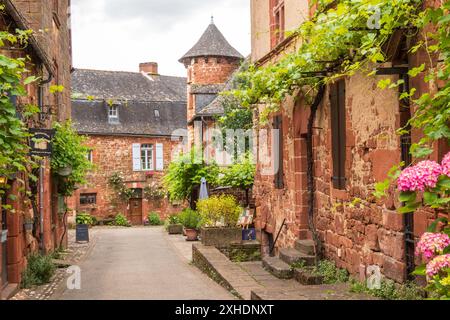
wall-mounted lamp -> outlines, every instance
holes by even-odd
[[[0,176],[0,186],[6,185],[7,183],[7,179],[8,181],[7,177],[4,177]]]

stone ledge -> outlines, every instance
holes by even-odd
[[[276,277],[280,279],[291,279],[293,276],[293,271],[289,265],[280,259],[276,257],[270,257],[268,256],[263,258],[262,262],[264,268]]]
[[[257,289],[261,287],[251,276],[230,260],[215,247],[208,247],[198,243],[193,245],[192,249],[193,259],[193,264],[211,277],[211,278],[231,292],[240,299],[249,300],[251,297],[252,290]]]

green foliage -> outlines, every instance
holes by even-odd
[[[236,161],[233,165],[226,168],[222,170],[222,176],[219,181],[220,185],[224,186],[228,186],[245,190],[250,188],[253,186],[254,182],[256,167],[249,155],[248,155],[241,161]]]
[[[94,225],[95,223],[94,217],[91,215],[85,212],[83,212],[76,215],[76,223],[79,224]]]
[[[133,192],[131,189],[127,188],[124,179],[120,173],[116,172],[111,175],[111,176],[108,180],[108,185],[112,188],[115,193],[117,197],[114,201],[116,205],[119,203],[125,203],[129,201],[132,197],[133,196]]]
[[[219,172],[219,168],[216,163],[206,164],[203,160],[202,155],[193,148],[190,153],[180,156],[180,158],[172,162],[169,167],[163,178],[163,184],[169,193],[172,201],[188,199],[191,195],[194,188],[195,187],[200,185],[202,177],[205,177],[210,186],[214,186],[217,185]]]
[[[144,195],[145,199],[150,200],[160,200],[165,198],[166,194],[166,193],[163,187],[159,185],[155,184],[151,185],[150,185],[144,188]]]
[[[352,75],[359,71],[372,75],[373,64],[386,62],[389,58],[382,49],[396,29],[410,27],[416,22],[418,9],[423,1],[417,0],[406,0],[394,1],[386,0],[374,1],[344,0],[338,1],[336,6],[326,6],[329,1],[320,0],[316,2],[322,10],[317,10],[313,18],[304,22],[294,33],[301,44],[297,51],[287,54],[277,62],[263,67],[250,66],[247,71],[241,72],[240,77],[245,79],[239,89],[231,92],[238,99],[243,107],[248,107],[262,103],[266,104],[266,108],[261,115],[264,123],[270,113],[279,109],[280,104],[286,96],[291,95],[299,90],[307,102],[312,100],[319,85],[326,84],[343,75]],[[376,32],[367,28],[369,19],[376,14],[378,9],[380,13],[380,29]],[[318,73],[328,70],[328,74]]]
[[[29,288],[36,285],[42,285],[50,282],[51,279],[55,272],[56,268],[52,261],[51,255],[45,256],[39,254],[35,254],[28,257],[28,263],[27,267],[23,273],[22,276],[21,288]]]
[[[153,212],[149,214],[148,217],[149,224],[153,226],[159,226],[164,224],[163,220],[162,222],[159,215],[159,214],[155,212]]]
[[[349,275],[347,271],[348,270],[337,268],[335,262],[326,260],[319,261],[318,267],[314,267],[313,274],[321,276],[324,278],[324,284],[346,283],[349,279]]]
[[[236,226],[237,222],[242,211],[242,209],[239,205],[234,197],[230,195],[221,195],[219,196],[213,196],[207,199],[201,200],[197,202],[197,208],[202,220],[202,225],[210,227],[218,226],[218,224],[222,224],[226,227],[232,227]]]
[[[18,172],[27,172],[35,164],[29,156],[29,151],[28,142],[29,134],[25,123],[29,117],[39,111],[38,107],[29,105],[25,106],[16,106],[14,103],[18,98],[27,96],[27,92],[24,86],[36,81],[37,77],[22,78],[28,72],[26,68],[26,58],[10,58],[0,53],[0,176],[4,177],[8,177]],[[0,48],[6,46],[13,46],[26,47],[28,43],[28,38],[32,31],[28,31],[16,30],[14,34],[5,30],[0,33]],[[23,118],[22,121],[17,115],[19,112]],[[4,9],[0,7],[0,12]]]
[[[198,229],[201,227],[202,219],[200,215],[197,211],[190,209],[186,209],[181,212],[179,216],[180,222],[185,228],[192,229]]]
[[[168,223],[171,225],[174,225],[182,223],[180,222],[180,218],[178,214],[172,214],[174,215],[170,215],[168,219]]]
[[[125,215],[119,213],[119,214],[116,215],[114,219],[114,224],[115,226],[130,227],[131,225],[129,221],[127,219]]]
[[[86,137],[78,135],[73,128],[70,120],[64,123],[55,123],[54,127],[56,131],[53,141],[53,152],[51,160],[51,169],[56,173],[61,169],[69,167],[72,169],[72,173],[67,177],[60,179],[60,187],[59,194],[66,196],[71,196],[76,189],[77,185],[85,184],[88,171],[92,169],[92,165],[86,156],[90,149],[84,144],[86,141]]]
[[[369,289],[366,284],[352,279],[350,283],[351,285],[350,291],[354,293],[365,293],[384,300],[422,300],[424,295],[423,289],[412,282],[408,282],[400,285],[391,280],[387,279],[381,281],[380,289]]]

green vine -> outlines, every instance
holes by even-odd
[[[59,193],[64,196],[71,196],[78,186],[86,183],[85,175],[92,169],[92,165],[86,156],[90,149],[85,145],[86,137],[78,135],[73,128],[70,120],[62,124],[58,123],[54,125],[56,132],[53,141],[53,152],[51,160],[51,167],[54,174],[58,174],[61,169],[69,168],[71,172],[68,176],[59,178]]]
[[[28,140],[30,136],[27,129],[26,122],[32,115],[38,112],[38,108],[32,105],[18,106],[19,98],[28,96],[25,86],[34,82],[38,79],[33,76],[23,79],[24,75],[29,71],[26,68],[26,58],[12,58],[0,53],[0,177],[5,177],[9,178],[18,172],[30,172],[35,163],[29,155],[29,151]],[[18,45],[23,48],[26,48],[31,31],[15,30],[15,34],[7,31],[0,31],[0,48],[9,45],[13,46]],[[36,179],[32,174],[29,178]],[[4,190],[0,190],[0,194],[4,193]],[[0,12],[4,9],[1,5]]]

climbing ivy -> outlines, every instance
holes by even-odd
[[[410,152],[416,158],[422,158],[432,153],[433,141],[440,139],[450,139],[449,119],[450,115],[450,23],[450,2],[446,0],[437,8],[425,8],[422,0],[343,0],[339,1],[317,0],[312,3],[317,6],[314,16],[291,33],[300,45],[297,51],[286,54],[277,62],[262,67],[250,66],[247,71],[242,72],[240,76],[247,79],[238,89],[230,92],[245,106],[251,107],[261,103],[266,106],[259,119],[264,124],[271,113],[279,109],[283,100],[288,96],[302,96],[308,104],[312,102],[319,88],[342,76],[351,76],[358,72],[363,73],[370,77],[375,75],[377,66],[381,63],[391,61],[393,57],[389,56],[387,48],[395,32],[402,32],[412,44],[408,52],[413,54],[422,49],[430,59],[424,64],[413,68],[408,72],[411,78],[423,76],[431,91],[414,98],[418,88],[413,88],[399,97],[403,100],[410,100],[415,111],[407,126],[399,130],[398,134],[404,134],[413,129],[420,129],[424,135],[420,141],[412,145]],[[383,194],[391,182],[398,176],[398,172],[391,171],[389,179],[377,186],[377,195]],[[403,79],[394,83],[385,79],[379,82],[378,87],[393,89],[403,84]]]
[[[25,123],[27,119],[38,111],[38,107],[31,105],[26,105],[19,108],[17,104],[18,99],[27,95],[25,86],[37,81],[37,77],[29,77],[24,80],[24,75],[28,72],[26,65],[27,58],[12,58],[0,53],[0,177],[9,177],[18,172],[26,172],[35,164],[27,153],[29,153],[28,140],[30,136]],[[29,31],[16,30],[14,34],[7,31],[0,31],[0,48],[11,45],[19,46],[24,48],[28,45],[27,40],[31,32]],[[0,5],[0,12],[4,9]]]

